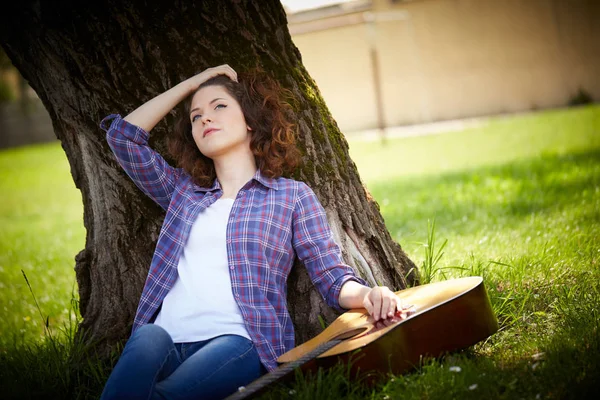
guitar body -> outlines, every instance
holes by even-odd
[[[481,277],[467,277],[413,287],[395,293],[405,302],[414,306],[414,312],[405,319],[383,328],[376,328],[365,309],[353,309],[341,315],[319,335],[279,357],[277,361],[282,365],[227,398],[227,400],[241,400],[262,392],[267,386],[275,382],[289,380],[295,368],[301,368],[303,372],[315,371],[320,367],[329,368],[340,362],[349,362],[352,376],[362,375],[368,382],[373,382],[377,375],[390,373],[401,374],[418,366],[422,357],[436,357],[448,352],[466,348],[488,337],[499,329]]]
[[[377,329],[368,320],[368,314],[365,309],[353,309],[340,316],[319,335],[279,357],[277,362],[284,363],[292,361],[311,351],[321,343],[329,341],[341,333],[363,328],[363,332],[346,340],[302,366],[303,371],[313,370],[319,367],[330,367],[341,361],[345,362],[352,361],[352,372],[373,372],[401,374],[419,365],[420,358],[425,356],[436,357],[446,352],[462,349],[470,346],[488,337],[499,329],[481,277],[467,277],[413,287],[395,293],[406,303],[414,305],[415,313],[405,319],[385,328]],[[359,353],[352,356],[359,349]]]

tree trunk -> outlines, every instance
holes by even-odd
[[[80,311],[83,318],[80,331],[101,344],[103,349],[128,336],[164,215],[163,211],[137,189],[117,164],[98,125],[105,115],[116,112],[125,115],[146,101],[207,67],[227,63],[238,71],[259,65],[292,91],[298,100],[296,111],[300,148],[304,155],[303,163],[295,176],[313,188],[325,208],[336,239],[343,249],[345,261],[370,283],[402,288],[414,277],[414,266],[387,231],[377,205],[364,188],[348,152],[348,146],[325,105],[314,82],[303,67],[298,49],[292,43],[283,9],[278,1],[243,1],[239,0],[147,3],[134,1],[52,2],[21,0],[10,4],[0,18],[0,42],[14,64],[41,98],[51,117],[54,129],[67,155],[76,186],[81,190],[84,207],[84,223],[87,230],[86,247],[77,255],[75,268],[80,298]],[[319,314],[329,321],[336,316],[323,302],[311,283],[305,270],[296,266],[289,279],[289,306],[300,343],[320,331]],[[151,146],[164,153],[164,139],[175,118],[172,112],[152,133]]]

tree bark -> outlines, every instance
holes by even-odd
[[[10,4],[0,19],[0,42],[13,63],[41,98],[51,117],[54,130],[67,154],[75,184],[81,191],[84,208],[84,223],[87,230],[86,247],[77,255],[75,268],[79,291],[82,320],[80,331],[105,349],[128,336],[164,215],[160,208],[138,191],[117,164],[97,124],[109,113],[127,114],[141,104],[207,67],[227,63],[239,71],[259,65],[293,93],[298,101],[295,110],[299,132],[299,146],[304,155],[303,163],[294,176],[312,187],[325,208],[336,239],[343,249],[345,260],[371,284],[387,285],[395,289],[403,288],[415,275],[414,265],[387,232],[377,204],[363,187],[356,168],[349,156],[347,144],[330,114],[315,84],[301,63],[301,55],[291,40],[284,11],[279,1],[177,1],[149,2],[110,0],[97,0],[93,2],[50,2],[21,0]],[[297,341],[301,343],[321,330],[317,315],[330,322],[336,315],[322,301],[303,268],[295,267],[289,279],[289,308],[296,327]],[[151,146],[165,154],[165,137],[174,122],[174,112],[152,131]]]

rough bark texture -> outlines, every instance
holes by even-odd
[[[51,116],[54,129],[67,155],[76,186],[81,190],[84,207],[84,221],[87,232],[86,247],[77,255],[75,267],[80,296],[81,330],[100,342],[104,348],[128,336],[163,217],[161,209],[139,192],[116,163],[98,126],[100,120],[110,112],[125,115],[144,102],[207,67],[227,63],[238,71],[259,65],[292,91],[298,100],[296,110],[300,147],[305,155],[303,165],[294,176],[310,185],[326,208],[332,228],[348,262],[369,282],[400,288],[407,286],[405,277],[414,266],[387,231],[377,205],[364,188],[348,152],[348,146],[326,107],[315,84],[301,63],[301,57],[288,32],[285,13],[278,1],[174,1],[152,2],[97,0],[93,2],[52,2],[21,0],[10,4],[0,18],[0,42],[14,64],[38,94]],[[323,302],[303,269],[296,266],[289,280],[289,303],[300,343],[320,331],[318,314],[330,321],[336,316]],[[151,145],[160,151],[164,150],[164,139],[175,118],[170,115],[152,133]]]

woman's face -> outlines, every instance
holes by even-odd
[[[234,154],[241,151],[245,153],[250,151],[250,139],[249,128],[246,123],[242,110],[238,102],[221,86],[207,86],[196,92],[192,99],[189,116],[191,121],[193,138],[201,153],[213,160],[218,157],[229,153]]]

